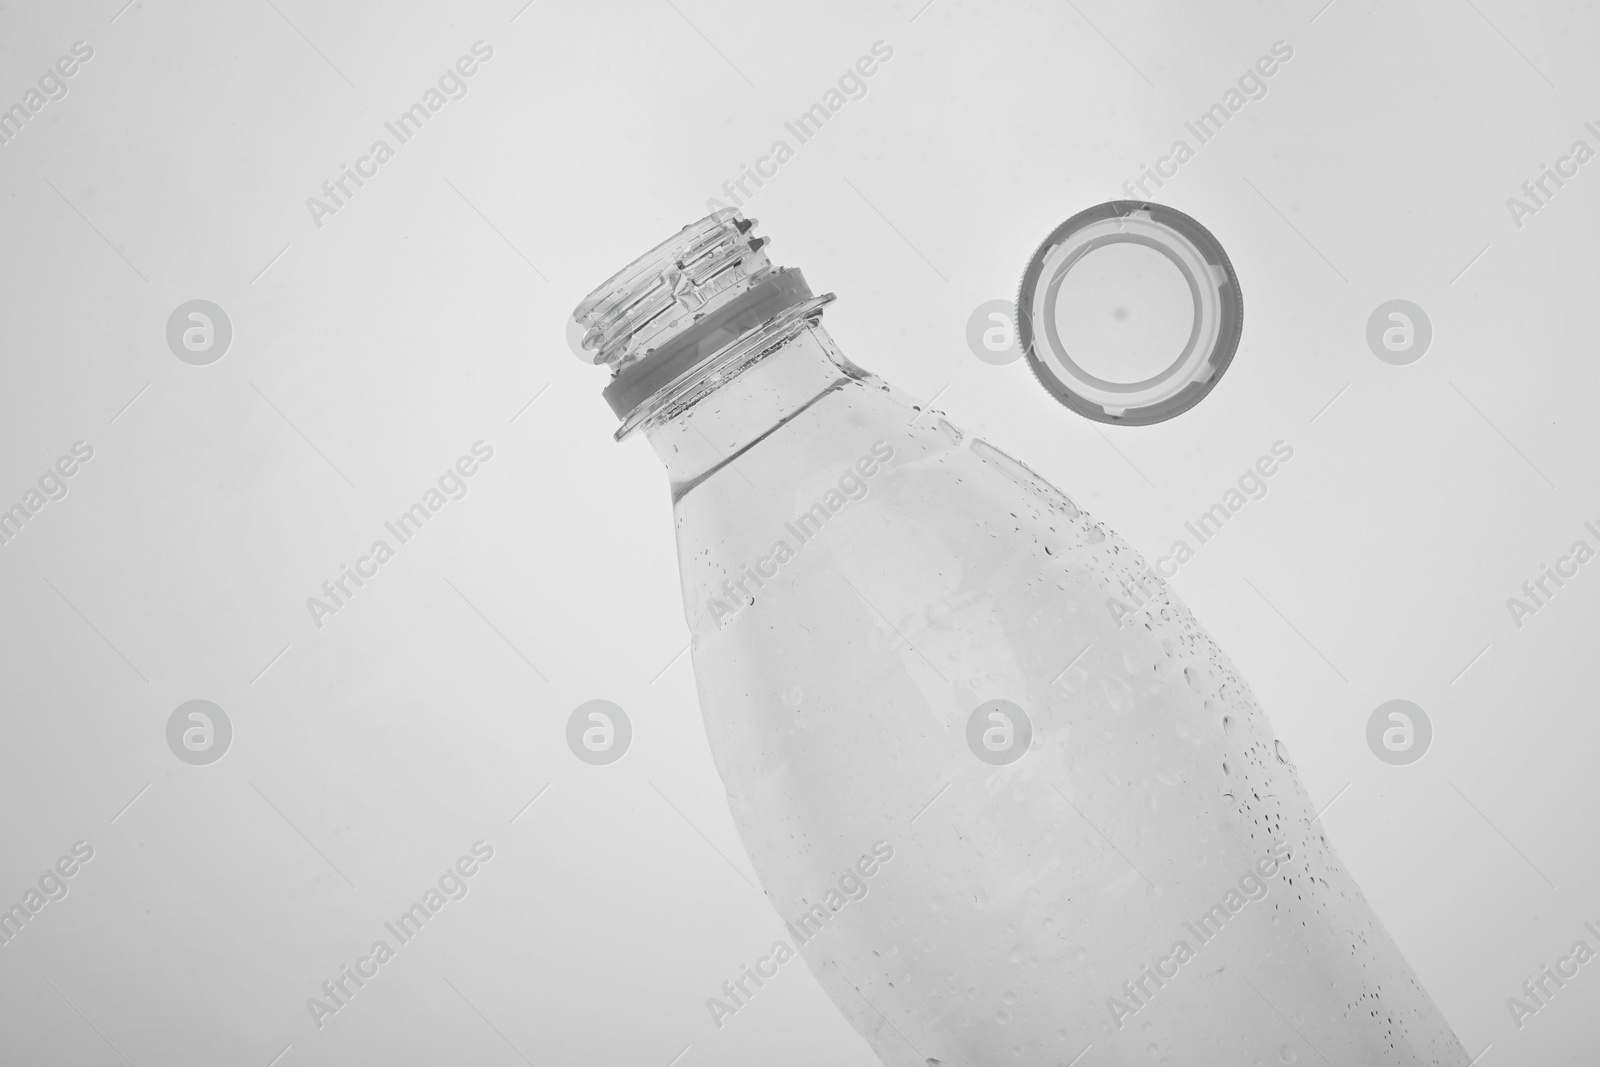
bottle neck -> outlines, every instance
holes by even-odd
[[[704,391],[646,420],[641,427],[668,471],[675,500],[802,411],[847,382],[867,375],[844,358],[815,316],[800,320],[785,340],[741,366],[712,369]]]

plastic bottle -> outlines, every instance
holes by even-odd
[[[846,360],[819,323],[831,295],[813,297],[798,271],[772,267],[747,221],[727,210],[688,227],[597,289],[575,312],[588,358],[616,371],[604,394],[623,421],[617,439],[642,429],[670,473],[685,612],[708,740],[751,863],[810,970],[887,1066],[974,1065],[1466,1065],[1466,1053],[1329,845],[1287,753],[1239,673],[1166,584],[1126,544],[1026,467]]]

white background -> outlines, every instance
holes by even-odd
[[[1600,162],[1592,162],[1518,229],[1504,201],[1600,121],[1600,8],[1487,0],[1134,3],[733,4],[720,0],[340,5],[99,0],[8,6],[0,14],[0,106],[10,106],[78,39],[95,55],[0,153],[0,507],[12,504],[80,438],[95,455],[0,553],[0,903],[7,908],[80,838],[96,855],[0,954],[0,1061],[34,1064],[630,1063],[871,1065],[876,1061],[797,964],[717,1030],[704,1001],[783,932],[751,876],[705,746],[685,647],[665,477],[642,438],[615,445],[600,372],[568,353],[565,318],[591,287],[690,220],[880,39],[895,55],[749,205],[779,262],[839,296],[826,324],[848,355],[1029,463],[1147,554],[1159,554],[1279,438],[1295,458],[1173,581],[1247,676],[1291,753],[1341,855],[1468,1049],[1485,1064],[1588,1064],[1600,1011],[1600,961],[1517,1030],[1504,1001],[1600,920],[1594,781],[1598,561],[1518,630],[1504,602],[1600,519],[1595,245]],[[1155,198],[1194,215],[1222,240],[1243,282],[1246,328],[1233,368],[1200,407],[1158,427],[1102,428],[1056,405],[1023,367],[981,364],[963,339],[972,308],[1012,294],[1033,247],[1066,216],[1111,198],[1279,39],[1295,57]],[[455,901],[319,1031],[305,1004],[478,839],[496,852]],[[455,500],[319,630],[305,604],[479,438],[495,453]],[[314,225],[306,203],[479,39],[494,57],[337,215]],[[571,709],[595,696],[617,701],[634,720],[634,747],[610,768],[580,764],[562,738]],[[1366,748],[1367,715],[1394,696],[1425,707],[1437,736],[1422,762],[1391,768]],[[1423,306],[1436,336],[1420,363],[1390,367],[1366,348],[1367,315],[1393,297]],[[223,706],[236,734],[220,763],[190,767],[166,747],[167,716],[194,697]],[[194,297],[225,308],[235,337],[219,363],[191,367],[166,348],[167,316]]]

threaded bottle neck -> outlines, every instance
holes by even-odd
[[[618,438],[665,412],[693,404],[803,328],[832,297],[814,298],[799,270],[773,267],[763,250],[767,240],[750,235],[755,223],[725,208],[689,226],[608,280],[577,307],[573,318],[586,330],[582,342],[586,361],[611,366],[614,375],[602,395],[622,422]]]
[[[587,329],[581,344],[593,363],[611,365],[618,373],[692,327],[696,321],[738,297],[773,270],[762,248],[769,242],[749,235],[755,224],[732,209],[724,209],[686,227],[595,289],[574,311],[575,320]]]

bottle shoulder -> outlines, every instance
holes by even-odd
[[[721,465],[714,473],[675,493],[674,508],[680,525],[708,520],[722,524],[753,521],[757,516],[812,510],[819,503],[836,513],[858,500],[874,498],[874,508],[916,513],[946,512],[966,521],[983,515],[998,521],[1014,519],[1016,528],[1044,524],[1089,545],[1105,540],[1109,531],[1086,516],[1067,494],[1016,458],[986,440],[957,428],[940,411],[924,408],[881,379],[864,373],[843,379]]]
[[[1049,596],[1082,599],[1144,586],[1143,598],[1165,591],[1138,554],[1037,473],[983,439],[961,432],[940,414],[884,404],[864,389],[855,396],[830,397],[675,501],[675,516],[686,613],[693,631],[713,634],[755,604],[777,611],[777,593],[799,579],[826,585],[841,580],[859,584],[889,574],[904,589],[940,587],[952,581],[999,596],[1019,595],[1048,576]]]

